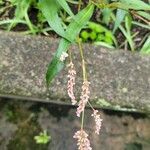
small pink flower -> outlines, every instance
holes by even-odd
[[[67,90],[68,94],[71,99],[72,105],[74,105],[78,102],[75,100],[74,91],[73,92],[75,83],[75,78],[76,72],[73,64],[72,61],[69,65],[70,68],[68,72],[68,77],[69,79],[67,85]]]
[[[80,100],[78,105],[77,112],[76,113],[79,118],[81,113],[82,111],[83,113],[86,104],[87,104],[89,97],[90,91],[89,90],[89,86],[90,82],[86,81],[84,81],[82,87],[82,94],[81,92]]]
[[[100,118],[100,114],[98,114],[98,110],[94,110],[92,115],[90,116],[93,116],[95,121],[96,126],[95,124],[96,130],[95,128],[95,133],[99,135],[100,129],[101,129],[102,119]]]
[[[73,137],[73,138],[77,139],[77,142],[78,150],[92,150],[92,148],[91,148],[89,139],[88,138],[87,139],[88,135],[85,131],[81,129],[82,130],[77,131]]]

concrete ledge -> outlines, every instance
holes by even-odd
[[[139,111],[150,112],[150,56],[143,56],[138,53],[132,53],[127,51],[117,50],[112,51],[102,47],[85,44],[84,49],[89,75],[89,79],[91,83],[91,100],[99,107],[123,110]],[[45,74],[47,66],[53,55],[58,45],[59,41],[58,39],[36,36],[25,36],[18,33],[8,33],[0,31],[0,97],[10,95],[25,97],[42,99],[69,102],[69,99],[66,93],[67,69],[64,69],[54,81],[49,89],[46,88],[45,81]],[[75,53],[74,62],[76,66],[77,72],[77,77],[76,94],[79,98],[82,83],[80,57],[78,53],[78,47],[75,45],[70,48]]]

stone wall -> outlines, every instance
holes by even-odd
[[[83,48],[84,48],[85,57],[87,65],[88,75],[89,79],[91,83],[91,100],[96,100],[95,102],[97,106],[115,109],[135,111],[144,111],[146,112],[150,110],[150,56],[143,56],[138,53],[132,53],[128,51],[116,50],[110,50],[99,46],[95,46],[87,44],[84,44]],[[65,69],[59,74],[48,89],[46,88],[45,79],[45,74],[47,66],[51,59],[58,46],[59,40],[51,38],[36,36],[25,36],[18,33],[7,33],[1,31],[0,34],[0,97],[6,97],[11,95],[15,96],[26,97],[36,99],[36,98],[40,99],[56,101],[65,100],[70,103],[67,96],[66,91],[67,69]],[[82,80],[81,76],[81,62],[77,45],[73,45],[70,49],[74,52],[74,61],[77,71],[77,76],[76,93],[77,97],[79,97],[81,89]]]

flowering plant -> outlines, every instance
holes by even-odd
[[[84,114],[85,108],[88,103],[94,112],[90,115],[94,118],[95,122],[95,134],[99,134],[101,128],[101,124],[102,120],[98,111],[94,109],[89,100],[90,92],[90,82],[88,81],[86,69],[84,56],[81,41],[78,36],[82,28],[87,24],[91,17],[94,11],[94,7],[103,8],[115,9],[116,8],[123,9],[127,11],[131,9],[140,10],[144,8],[146,10],[150,10],[149,6],[140,0],[124,0],[114,1],[109,3],[105,0],[89,0],[88,4],[85,8],[81,10],[81,5],[79,5],[78,10],[78,14],[74,15],[68,4],[65,0],[40,0],[39,5],[39,7],[47,20],[52,29],[60,36],[62,37],[59,44],[58,48],[53,58],[48,67],[47,73],[46,76],[47,85],[49,85],[53,78],[61,71],[65,64],[65,59],[69,56],[70,61],[69,65],[68,76],[67,91],[73,105],[77,104],[77,109],[76,113],[77,117],[82,117],[81,128],[80,130],[75,133],[73,137],[77,140],[78,150],[91,150],[90,142],[88,138],[88,134],[84,131]],[[76,73],[74,64],[71,55],[73,54],[68,49],[71,44],[75,43],[76,42],[78,43],[82,62],[83,82],[82,89],[80,99],[81,100],[77,101],[74,93],[74,89]],[[58,14],[59,9],[64,9],[70,16],[72,19],[68,26],[67,25],[65,30],[62,25],[63,23]],[[52,10],[50,14],[49,10]],[[82,2],[82,0],[79,1]],[[134,5],[137,4],[139,5]]]

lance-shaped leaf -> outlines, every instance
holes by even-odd
[[[121,9],[117,9],[115,22],[113,32],[114,33],[124,19],[125,15],[126,15],[127,11]]]
[[[65,37],[65,32],[62,26],[62,22],[58,15],[58,10],[59,12],[60,7],[56,1],[54,0],[40,0],[39,3],[39,8],[42,12],[51,28],[59,35],[63,37]]]
[[[71,42],[69,42],[69,41],[65,39],[61,39],[57,50],[55,54],[55,55],[50,63],[49,62],[48,69],[46,75],[46,79],[47,85],[49,85],[53,78],[61,71],[64,66],[64,62],[60,60],[61,53],[62,54],[65,50],[66,52],[69,46],[70,46]]]
[[[126,10],[132,9],[135,10],[150,10],[150,5],[144,2],[145,1],[137,0],[121,0],[118,2],[113,2],[109,4],[108,3],[108,7],[114,8],[118,8]]]
[[[125,5],[123,6],[127,6],[130,8],[128,9],[141,10],[150,10],[150,5],[141,0],[121,0],[121,3]]]
[[[49,84],[56,75],[60,72],[64,65],[64,62],[61,61],[60,58],[62,54],[68,50],[68,48],[75,40],[80,31],[89,20],[93,14],[94,6],[93,4],[90,4],[76,15],[75,14],[74,18],[67,28],[65,34],[66,36],[70,38],[72,42],[69,41],[65,39],[66,38],[61,39],[59,46],[55,54],[55,55],[52,60],[48,67],[47,74],[46,72],[46,77],[47,85],[49,85]]]

